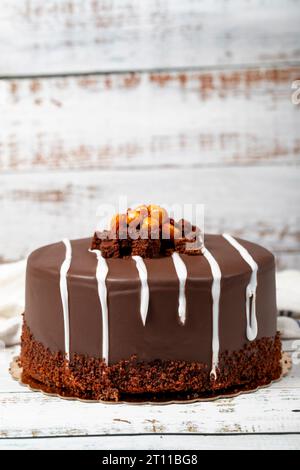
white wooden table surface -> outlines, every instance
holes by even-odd
[[[228,399],[222,399],[212,402],[178,405],[139,405],[88,403],[69,401],[46,396],[38,392],[32,392],[15,382],[8,373],[9,362],[16,353],[18,348],[9,348],[0,352],[0,449],[138,449],[159,449],[262,448],[273,449],[277,448],[300,449],[300,365],[294,365],[288,376],[269,387],[250,394]],[[293,350],[293,342],[285,342],[285,349]]]

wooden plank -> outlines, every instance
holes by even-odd
[[[113,74],[58,78],[48,78],[5,80],[0,81],[1,124],[0,129],[0,171],[27,171],[32,169],[83,168],[101,168],[198,167],[265,164],[299,164],[300,142],[298,126],[300,107],[291,103],[293,79],[300,78],[300,66],[277,68],[157,73]]]
[[[165,204],[205,203],[205,228],[207,232],[221,233],[225,231],[261,243],[276,253],[281,259],[281,269],[285,266],[285,253],[289,255],[289,266],[297,267],[296,263],[299,258],[300,221],[299,216],[299,167],[261,167],[256,167],[185,169],[120,171],[76,171],[38,172],[0,175],[1,226],[0,237],[0,257],[4,260],[12,260],[25,256],[36,247],[68,237],[75,238],[92,235],[97,222],[96,211],[99,204],[108,203],[117,204],[120,195],[127,195],[129,206],[142,201]]]
[[[0,74],[5,75],[59,73],[98,70],[102,71],[184,67],[197,65],[208,66],[231,64],[273,63],[277,61],[295,60],[300,58],[299,37],[299,3],[292,0],[243,0],[238,3],[234,0],[221,0],[217,2],[186,0],[166,0],[162,1],[142,0],[127,0],[54,0],[46,2],[42,0],[0,0]]]
[[[16,383],[17,388],[11,386],[12,382],[7,372],[10,359],[19,349],[15,347],[0,351],[0,448],[43,448],[43,443],[36,437],[51,438],[46,441],[50,448],[68,448],[84,446],[88,448],[116,448],[128,445],[128,441],[120,435],[145,433],[156,434],[174,433],[199,434],[193,437],[193,448],[204,448],[214,444],[219,446],[256,447],[268,448],[272,443],[279,447],[284,444],[275,436],[262,436],[259,445],[257,435],[245,442],[239,434],[248,433],[300,433],[300,365],[294,365],[287,377],[269,387],[258,392],[231,399],[223,399],[216,402],[188,405],[149,406],[88,404],[58,399],[32,392]],[[225,434],[237,434],[238,438],[234,440],[229,436],[228,442],[215,436],[207,439],[202,435]],[[162,448],[178,444],[177,439],[161,441]],[[287,340],[284,344],[284,349],[295,350],[293,342]],[[298,445],[299,438],[283,441],[292,446]],[[149,448],[156,447],[158,440],[148,439]],[[140,438],[135,443],[136,448],[142,448],[144,441]],[[88,439],[79,440],[78,436],[92,436]],[[110,440],[103,436],[119,434]],[[182,442],[183,448],[187,448],[190,441]]]
[[[46,396],[40,393],[0,393],[0,438],[17,437],[38,437],[125,434],[162,434],[175,433],[201,434],[280,433],[300,433],[300,400],[299,389],[287,388],[274,388],[270,387],[253,393],[229,399],[221,399],[215,402],[198,403],[186,405],[143,405],[84,403]]]
[[[198,435],[143,435],[135,436],[133,441],[133,436],[113,436],[46,438],[40,439],[35,438],[17,439],[0,439],[0,450],[42,450],[46,449],[53,450],[59,449],[60,450],[106,450],[110,451],[117,450],[147,450],[151,451],[164,450],[244,450],[274,450],[278,449],[287,450],[300,450],[300,435],[293,435],[289,434],[281,435],[249,435],[237,435],[233,436],[227,435],[222,436]]]

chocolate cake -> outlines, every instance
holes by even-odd
[[[26,300],[20,361],[23,371],[23,382],[38,384],[44,390],[79,398],[116,401],[124,399],[138,401],[146,397],[152,400],[196,398],[226,392],[251,389],[267,384],[281,376],[281,342],[276,330],[275,269],[273,255],[261,246],[229,235],[206,235],[203,245],[201,231],[184,220],[177,222],[169,218],[163,209],[152,210],[143,206],[135,209],[135,214],[115,217],[109,230],[96,233],[92,239],[67,240],[40,248],[32,253],[28,259],[26,285]],[[135,221],[135,233],[130,233],[131,221]],[[167,230],[170,238],[163,236]]]

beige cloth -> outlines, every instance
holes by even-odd
[[[25,288],[26,259],[19,262],[0,265],[0,347],[10,346],[20,343],[20,338],[22,317],[21,316],[24,310]]]
[[[296,270],[287,270],[276,273],[277,297],[277,306],[279,314],[278,321],[278,328],[283,338],[287,339],[300,338],[300,271]]]

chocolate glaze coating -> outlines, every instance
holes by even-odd
[[[212,319],[212,298],[211,293],[212,277],[209,265],[204,256],[181,255],[187,267],[188,277],[186,285],[187,317],[185,325],[180,324],[178,316],[178,299],[179,283],[172,260],[168,257],[144,260],[147,267],[150,299],[147,321],[144,327],[140,315],[140,282],[135,263],[132,259],[107,259],[108,269],[107,284],[109,320],[109,363],[113,364],[136,354],[139,360],[147,362],[157,359],[170,360],[198,361],[207,364],[211,363]],[[52,352],[64,351],[64,336],[63,313],[59,288],[60,270],[65,254],[64,243],[57,243],[37,249],[29,256],[27,270],[25,320],[33,336]],[[102,324],[96,277],[96,255],[88,251],[91,242],[89,238],[72,241],[72,263],[67,277],[69,297],[70,325],[70,352],[100,358],[102,353]],[[222,273],[220,307],[220,352],[241,350],[248,341],[246,335],[245,292],[252,270],[236,250],[221,235],[206,235],[205,244],[219,264]],[[257,338],[274,337],[276,332],[275,267],[273,255],[260,245],[237,239],[248,250],[258,265],[257,310],[258,332]]]

